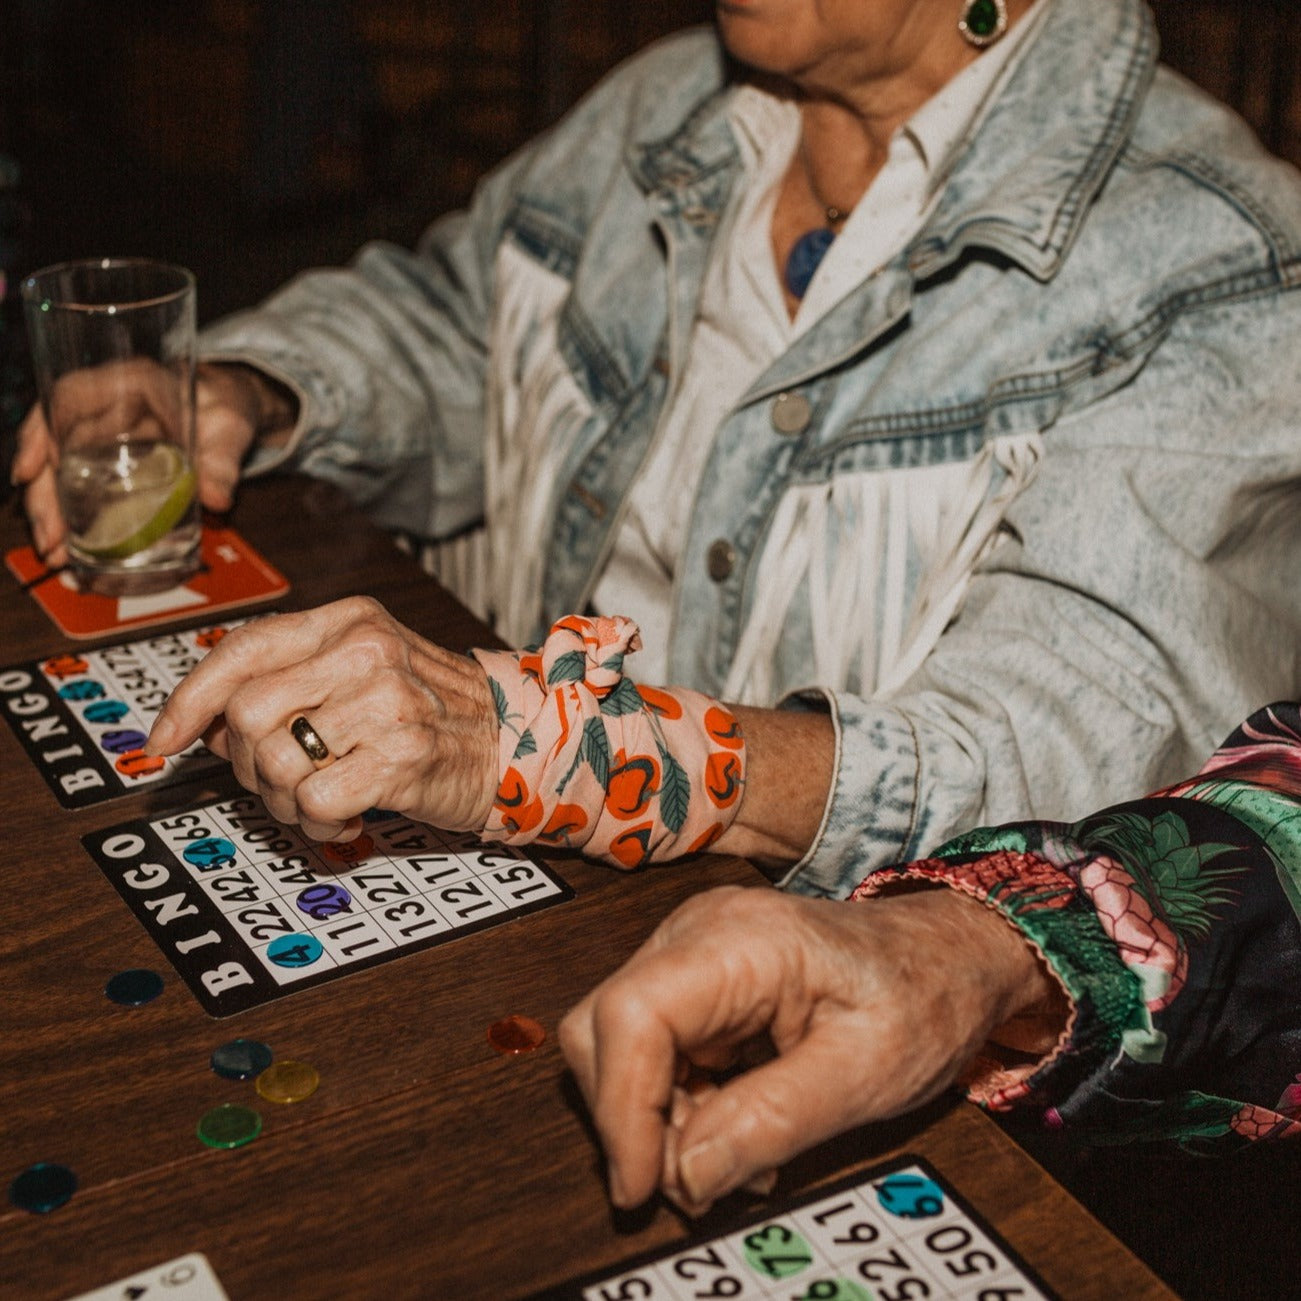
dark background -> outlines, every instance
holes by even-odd
[[[657,35],[710,15],[712,0],[260,0],[0,0],[0,461],[8,465],[16,423],[32,397],[15,286],[26,271],[69,257],[143,254],[182,262],[198,274],[200,317],[207,320],[260,297],[302,266],[342,261],[371,236],[411,243],[431,217],[464,201],[478,175],[555,118],[606,70]],[[1028,1136],[1029,1148],[1186,1297],[1300,1296],[1301,1232],[1296,1228],[1301,1152],[1268,1153],[1229,1163],[1139,1161],[1123,1151],[1084,1153]],[[1301,162],[1301,112],[1293,95],[1301,5],[1294,0],[1161,0],[1155,5],[1167,61],[1243,113],[1274,151]]]
[[[664,32],[710,16],[710,0],[324,0],[4,0],[0,15],[0,153],[12,161],[0,177],[0,265],[10,281],[36,266],[71,257],[144,254],[180,261],[197,271],[204,320],[255,300],[303,265],[340,261],[368,236],[411,242],[434,214],[462,203],[480,173],[549,122],[616,62]],[[1168,60],[1245,113],[1277,151],[1289,154],[1299,143],[1288,108],[1298,6],[1285,0],[1164,0],[1156,5]]]
[[[197,271],[205,319],[249,302],[306,264],[342,260],[366,237],[378,235],[411,242],[432,216],[464,201],[476,176],[553,119],[604,71],[657,35],[709,16],[710,0],[641,0],[636,6],[578,0],[135,0],[5,0],[0,31],[0,152],[17,159],[27,219],[16,270],[69,257],[135,253],[178,260]]]

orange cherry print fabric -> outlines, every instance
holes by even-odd
[[[556,623],[540,648],[516,652],[477,650],[471,652],[487,673],[496,705],[500,740],[500,782],[484,838],[575,849],[628,869],[702,850],[714,842],[735,818],[744,788],[745,742],[736,718],[725,706],[703,694],[683,688],[640,687],[623,674],[624,658],[641,646],[637,625],[630,619],[569,616]]]

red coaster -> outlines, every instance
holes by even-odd
[[[29,545],[14,549],[4,557],[8,568],[64,634],[75,639],[94,638],[109,632],[153,626],[193,616],[210,614],[248,603],[277,597],[288,591],[290,583],[233,529],[203,526],[200,546],[201,568],[182,585],[162,592],[141,596],[107,597],[79,590],[70,571],[49,572]]]

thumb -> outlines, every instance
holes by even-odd
[[[203,412],[200,422],[198,446],[200,499],[207,509],[220,513],[230,509],[244,458],[253,438],[252,428],[241,415],[226,408],[219,408]]]
[[[228,466],[215,467],[206,462],[202,468],[199,483],[199,496],[201,504],[206,510],[218,515],[224,514],[232,508],[234,500],[234,489],[238,472],[230,473]]]
[[[11,466],[11,482],[15,485],[32,483],[53,460],[53,445],[40,406],[35,406],[30,410],[20,426],[17,437],[17,450]]]
[[[853,1063],[846,1060],[843,1046],[808,1037],[789,1053],[735,1078],[716,1091],[700,1097],[686,1115],[670,1151],[677,1169],[665,1171],[665,1183],[678,1188],[695,1211],[702,1212],[719,1198],[782,1165],[796,1155],[859,1122],[849,1098],[853,1095],[846,1075]]]

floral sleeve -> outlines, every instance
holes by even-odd
[[[1259,1139],[1301,1138],[1301,706],[1289,702],[1261,710],[1234,732],[1194,778],[1139,800],[1108,809],[1074,824],[1026,823],[975,831],[947,843],[927,860],[881,869],[863,881],[853,898],[876,894],[897,879],[926,879],[964,890],[1002,912],[1040,952],[1071,1000],[1071,1017],[1054,1052],[1030,1064],[1012,1065],[992,1054],[977,1061],[967,1085],[974,1100],[991,1109],[1035,1108],[1047,1127],[1070,1130],[1090,1142],[1173,1141],[1192,1151],[1219,1152]]]

